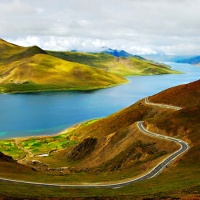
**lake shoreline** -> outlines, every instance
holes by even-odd
[[[152,74],[133,74],[125,76],[124,77],[126,81],[121,83],[113,84],[106,86],[102,86],[86,87],[68,88],[49,89],[33,90],[23,90],[21,91],[19,90],[7,92],[3,91],[4,89],[5,91],[4,86],[3,88],[0,84],[0,94],[22,94],[35,93],[52,92],[64,92],[73,91],[77,92],[82,91],[90,91],[104,89],[118,86],[119,85],[127,84],[130,82],[127,79],[127,77],[131,77],[142,76],[140,77],[147,76],[163,75],[178,74],[184,74],[180,71],[173,70],[171,73]],[[16,86],[18,85],[17,83]],[[22,83],[21,85],[23,85]]]
[[[10,138],[23,137],[47,135],[54,135],[76,124],[92,119],[105,117],[122,109],[145,97],[149,96],[171,87],[193,81],[199,79],[200,75],[200,68],[193,66],[174,63],[166,63],[172,66],[173,69],[183,71],[184,74],[172,74],[140,76],[132,76],[126,77],[129,81],[126,83],[107,88],[94,90],[82,91],[73,90],[69,91],[55,91],[51,92],[47,91],[43,91],[36,93],[0,94],[0,101],[1,105],[0,110],[1,116],[0,125],[0,129],[2,133],[0,137],[1,139]]]

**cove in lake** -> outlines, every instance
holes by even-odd
[[[170,87],[198,80],[200,76],[200,67],[196,67],[188,64],[166,63],[176,70],[182,71],[184,74],[161,75],[147,76],[138,76],[128,77],[129,83],[110,88],[91,91],[85,91],[53,92],[49,92],[25,94],[0,94],[0,138],[21,137],[35,135],[47,135],[54,134],[76,124],[90,119],[103,117],[107,116],[128,106],[145,97],[152,95]]]

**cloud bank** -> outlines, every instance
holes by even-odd
[[[107,46],[113,48],[124,49],[134,54],[153,54],[157,53],[176,54],[200,54],[200,14],[199,10],[200,4],[200,0],[106,0],[55,0],[0,0],[0,18],[2,19],[0,23],[0,37],[15,43],[26,46],[37,45],[45,49],[58,50],[70,50],[74,49],[84,51],[97,51],[103,46]]]

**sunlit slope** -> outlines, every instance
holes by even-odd
[[[68,61],[63,60],[53,56],[49,55],[43,50],[36,46],[26,48],[17,46],[6,42],[2,40],[0,42],[0,88],[1,92],[24,92],[35,91],[58,90],[81,89],[91,89],[107,87],[126,82],[126,79],[117,75],[109,73],[99,69],[90,67],[86,65]]]
[[[62,59],[74,62],[76,62],[88,65],[94,67],[103,69],[106,71],[114,73],[122,76],[137,75],[148,75],[161,74],[165,74],[178,73],[177,71],[171,70],[169,66],[151,61],[134,57],[125,58],[121,57],[119,58],[106,53],[94,53],[72,52],[61,52],[49,51],[49,53]]]

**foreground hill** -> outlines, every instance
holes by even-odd
[[[189,197],[194,198],[200,194],[200,153],[199,149],[200,143],[200,107],[199,96],[200,80],[191,83],[168,89],[149,98],[150,102],[166,103],[176,106],[181,106],[183,109],[177,110],[146,104],[144,100],[140,100],[131,106],[100,120],[94,120],[78,125],[59,135],[51,137],[42,137],[8,140],[1,143],[1,151],[8,154],[13,152],[8,149],[8,145],[16,148],[12,154],[19,157],[21,163],[26,164],[34,168],[37,172],[31,172],[29,177],[26,173],[21,173],[26,180],[64,183],[101,182],[112,182],[138,176],[148,171],[164,158],[179,148],[175,143],[149,136],[140,132],[136,125],[137,121],[144,120],[146,128],[150,131],[167,135],[182,139],[189,143],[190,149],[183,155],[174,161],[160,174],[154,178],[119,189],[113,190],[96,188],[98,189],[68,189],[64,190],[59,188],[46,189],[45,187],[37,188],[37,192],[44,197],[52,196],[57,197],[84,197],[107,196],[115,198],[116,196],[125,199],[144,198],[146,197],[154,199]],[[18,189],[26,193],[25,197],[29,196],[22,186],[17,185]],[[8,177],[17,176],[13,168],[13,173],[6,174]],[[0,168],[0,176],[5,177],[5,172]],[[45,153],[49,154],[45,158],[37,155]],[[6,191],[0,189],[1,194],[7,194]],[[7,187],[12,188],[9,184],[4,183]],[[23,159],[24,153],[28,155]],[[12,195],[17,193],[12,191]],[[21,179],[20,175],[17,177]]]
[[[49,51],[50,55],[56,56],[62,59],[70,61],[88,65],[93,67],[102,69],[109,72],[117,74],[121,76],[142,75],[166,74],[177,73],[179,72],[172,70],[171,70],[169,66],[151,61],[142,58],[138,56],[130,56],[120,57],[112,55],[106,52],[98,53],[94,53],[72,52],[61,52]]]
[[[66,61],[50,55],[48,53],[36,46],[24,48],[7,42],[3,40],[0,40],[0,92],[25,92],[40,91],[44,91],[79,89],[91,89],[107,87],[126,82],[126,79],[117,75],[107,72],[103,70],[91,67],[86,65],[73,62]]]

